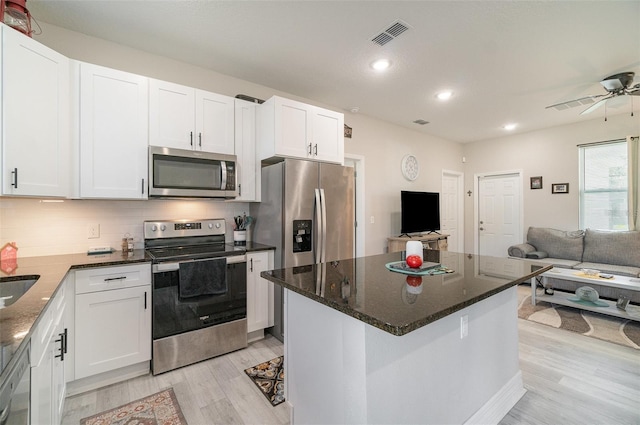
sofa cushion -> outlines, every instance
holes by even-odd
[[[563,231],[555,229],[530,227],[527,236],[527,242],[535,247],[537,251],[543,251],[547,253],[549,257],[578,261],[582,261],[584,231],[580,230],[576,231]]]
[[[542,259],[528,259],[529,261],[540,264],[550,264],[555,267],[564,268],[570,268],[568,269],[574,268],[580,264],[582,264],[579,261],[562,259],[563,258],[551,258],[547,257]]]
[[[602,273],[614,274],[615,275],[633,277],[640,277],[640,267],[628,266],[614,265],[610,264],[589,262],[584,262],[572,267],[572,268],[577,269],[594,269],[599,271]]]
[[[535,251],[535,247],[527,243],[524,243],[516,245],[510,246],[508,249],[508,255],[514,257],[525,258],[527,254]]]
[[[640,267],[640,231],[606,231],[587,229],[584,238],[584,252],[582,261],[587,262],[609,264],[623,266],[629,266]]]

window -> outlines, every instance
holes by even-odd
[[[628,161],[627,144],[625,140],[617,140],[617,141],[579,146],[580,162],[580,229],[588,228],[606,230],[628,230]]]

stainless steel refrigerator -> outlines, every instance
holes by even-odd
[[[354,168],[339,165],[302,160],[286,159],[282,162],[262,167],[262,201],[251,205],[251,215],[255,217],[253,239],[258,242],[276,246],[274,265],[276,269],[289,268],[327,262],[354,257],[355,217],[354,188]],[[275,285],[274,327],[270,331],[277,338],[283,341],[283,312],[282,308],[283,294],[282,287]]]

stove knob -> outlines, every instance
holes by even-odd
[[[154,232],[156,232],[158,228],[157,225],[153,224],[155,225],[152,225],[151,230]]]
[[[212,229],[213,228],[213,224],[211,223],[209,223],[208,226],[209,229]]]
[[[161,225],[160,229],[161,231],[165,231],[166,230],[166,226],[165,225]]]
[[[218,230],[221,226],[221,224],[220,223],[216,223],[215,226]]]

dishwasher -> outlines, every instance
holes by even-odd
[[[8,372],[0,387],[0,425],[24,425],[29,424],[30,404],[30,342],[28,342],[26,348],[18,356],[17,360]]]

